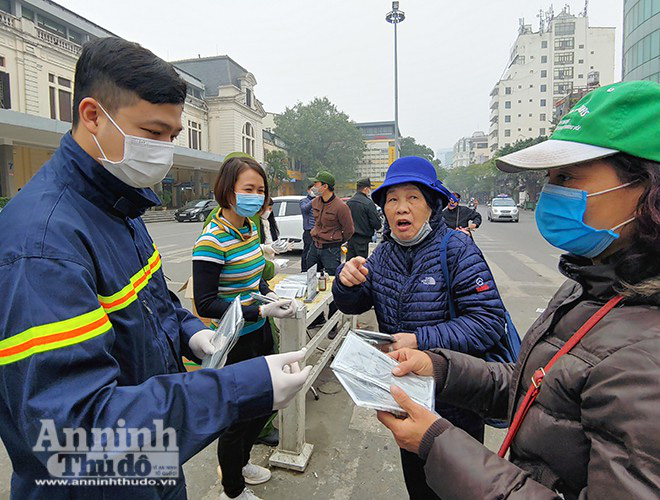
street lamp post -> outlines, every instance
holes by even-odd
[[[392,1],[392,10],[386,16],[386,21],[394,25],[394,90],[395,124],[395,158],[399,159],[400,149],[400,144],[398,120],[398,65],[397,32],[397,24],[404,21],[405,17],[405,13],[399,10],[399,1]]]

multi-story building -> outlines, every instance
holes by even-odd
[[[577,88],[587,87],[589,77],[597,74],[601,85],[612,83],[614,79],[614,40],[615,28],[590,26],[586,15],[572,15],[567,5],[556,17],[551,9],[542,16],[539,31],[533,31],[532,26],[521,21],[518,36],[511,50],[509,62],[503,76],[491,91],[489,145],[491,155],[497,150],[520,140],[548,135],[552,126],[554,103]]]
[[[0,196],[12,196],[32,177],[58,146],[62,135],[71,129],[74,68],[85,41],[116,35],[50,0],[0,0]],[[211,58],[176,62],[175,67],[188,86],[187,96],[182,116],[183,130],[175,142],[174,165],[162,183],[153,187],[166,203],[177,207],[191,199],[209,196],[225,154],[238,150],[248,152],[263,162],[263,144],[261,120],[265,114],[260,102],[254,96],[255,77],[227,56]]]
[[[490,157],[488,145],[488,136],[482,131],[476,131],[469,137],[464,137],[458,140],[453,147],[451,168],[460,167],[464,167],[473,164],[481,164],[486,162]]]
[[[393,121],[377,122],[357,123],[356,125],[363,135],[365,144],[365,148],[363,156],[357,167],[357,178],[368,177],[375,186],[381,185],[384,181],[389,166],[395,158],[395,125]]]
[[[624,0],[623,47],[623,80],[650,80],[660,83],[660,0]]]

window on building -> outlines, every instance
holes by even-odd
[[[12,13],[11,8],[11,4],[9,0],[0,0],[0,11],[3,11],[11,14]]]
[[[531,113],[529,113],[529,117],[532,117],[534,115]]]
[[[579,44],[578,48],[580,49],[584,49],[584,44]]]
[[[255,145],[255,138],[254,127],[248,122],[246,122],[243,127],[242,134],[242,151],[254,157]]]
[[[592,51],[590,53],[591,55],[595,55],[593,54],[596,52]]]
[[[541,113],[540,116],[540,121],[546,121],[546,113]]]
[[[555,83],[554,86],[554,95],[564,95],[570,93],[572,89],[572,82],[564,82],[560,83]]]
[[[520,100],[518,100],[518,103],[520,104],[523,102]]]
[[[0,72],[0,109],[11,109],[10,83],[9,74],[4,72]]]
[[[0,67],[4,67],[5,65],[5,58],[2,56],[0,56]]]
[[[547,85],[544,84],[540,86],[540,91],[542,92],[546,92],[547,90]]]
[[[72,123],[72,105],[71,80],[61,77],[57,77],[53,74],[48,74],[49,86],[49,99],[50,115],[51,119]]]
[[[511,109],[511,101],[505,101],[505,109]]]
[[[541,107],[545,107],[547,104],[546,99],[541,99],[540,102]]]
[[[582,74],[578,74],[578,78],[581,79],[585,78],[584,77],[584,75]]]
[[[574,35],[575,31],[575,22],[555,22],[554,26],[554,30],[555,36],[559,36]]]
[[[39,27],[56,35],[66,38],[66,27],[52,19],[41,15],[39,14],[37,24]]]
[[[541,56],[541,63],[545,64],[546,62],[547,64],[547,56],[543,55],[545,56]]]
[[[525,64],[525,56],[518,55],[515,59],[513,63],[513,64],[517,64],[521,65]]]
[[[563,53],[555,54],[554,60],[556,65],[557,64],[563,65],[568,64],[573,64],[574,62],[574,53],[570,52],[571,53]]]
[[[531,84],[530,83],[529,88],[533,88],[533,84]]]
[[[510,95],[511,93],[511,87],[505,87],[505,94]]]
[[[584,62],[584,60],[583,59],[579,59],[578,62],[579,64],[583,64]]]
[[[573,50],[575,45],[575,43],[574,45],[575,39],[572,37],[568,38],[559,38],[555,39],[555,43],[554,46],[555,50]]]
[[[510,143],[505,143],[505,147],[509,147],[510,145]]]
[[[188,120],[188,147],[192,149],[201,150],[202,148],[202,128],[201,124],[194,121]]]
[[[548,42],[546,41],[542,41],[541,44],[541,48],[547,48],[548,46]]]
[[[541,70],[540,75],[541,73],[541,78],[546,78],[547,76],[547,70]]]
[[[511,130],[509,129],[505,129],[504,134],[505,137],[510,137],[511,135]]]
[[[511,116],[509,115],[505,115],[505,123],[510,123],[511,121]]]
[[[555,68],[554,73],[554,79],[557,80],[565,80],[572,79],[573,77],[574,72],[573,71],[573,67],[563,67],[561,68]]]
[[[528,130],[530,133],[532,130],[531,126]]]
[[[68,39],[73,42],[79,45],[81,45],[84,43],[84,39],[82,34],[73,30],[69,29],[68,32]]]
[[[246,106],[252,108],[252,90],[248,88],[247,90],[246,88],[245,101]]]
[[[30,20],[34,22],[35,20],[35,14],[33,10],[27,7],[23,3],[22,10],[22,17],[26,19]]]
[[[545,136],[546,134],[546,129],[544,128],[540,128],[539,131],[539,135],[541,136]]]

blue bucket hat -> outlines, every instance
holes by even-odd
[[[449,199],[455,199],[450,191],[438,180],[436,171],[434,165],[429,161],[423,158],[414,156],[407,156],[396,160],[390,166],[387,172],[385,180],[372,194],[372,200],[382,207],[385,195],[390,187],[402,184],[413,183],[420,185],[439,195],[443,202],[443,207],[447,205]]]

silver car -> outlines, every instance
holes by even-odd
[[[487,212],[487,217],[489,221],[512,221],[517,223],[519,220],[519,210],[512,198],[504,197],[498,197],[492,199]]]

